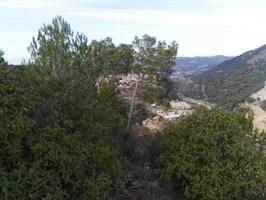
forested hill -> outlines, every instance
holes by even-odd
[[[213,56],[199,57],[201,56],[193,57],[178,57],[176,58],[176,62],[175,71],[180,72],[184,74],[189,76],[191,75],[195,75],[199,73],[207,71],[211,69],[215,66],[223,62],[232,58],[232,57],[225,56],[221,55],[215,55],[217,56]]]
[[[193,86],[186,90],[186,94],[195,98],[204,99],[227,107],[232,108],[238,103],[243,101],[249,97],[252,94],[264,87],[264,82],[266,79],[266,44],[257,49],[250,51],[246,52],[239,56],[224,62],[218,65],[212,69],[201,75],[197,76],[194,82]]]
[[[14,69],[18,67],[21,67],[23,65],[17,65],[11,64],[7,66],[9,69]]]

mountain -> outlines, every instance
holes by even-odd
[[[23,65],[19,65],[9,64],[7,67],[7,68],[12,69],[14,69],[22,66]]]
[[[232,58],[232,57],[223,56],[221,55],[216,55],[218,56],[202,57],[177,57],[176,61],[175,72],[178,72],[184,74],[185,76],[189,76],[194,75],[207,71],[211,69],[215,66],[223,62]]]
[[[210,70],[204,73],[199,75],[195,78],[193,83],[185,92],[185,94],[195,98],[208,100],[208,101],[231,108],[233,108],[237,103],[242,102],[247,99],[251,95],[264,87],[266,79],[266,44],[257,49],[250,51],[246,52],[239,56],[224,62],[214,67]]]

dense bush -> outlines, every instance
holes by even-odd
[[[0,90],[1,94],[0,113],[0,155],[1,159],[0,166],[1,177],[0,182],[0,196],[4,199],[98,199],[104,196],[109,187],[117,182],[119,176],[120,166],[119,162],[118,145],[123,135],[126,117],[123,105],[117,98],[114,89],[107,88],[98,95],[96,89],[81,86],[86,82],[67,85],[64,91],[61,87],[63,83],[57,79],[36,83],[36,77],[32,77],[28,72],[28,67],[24,70],[11,71],[1,70]],[[30,80],[25,80],[25,76],[30,76]]]
[[[98,92],[95,83],[96,77],[102,74],[102,70],[97,69],[87,60],[92,57],[86,57],[88,48],[85,37],[81,35],[74,37],[69,25],[60,17],[53,20],[53,24],[45,26],[39,31],[38,39],[34,39],[30,48],[31,62],[25,66],[18,67],[14,69],[8,69],[1,65],[0,70],[0,182],[0,197],[5,200],[16,199],[102,199],[111,187],[118,181],[120,174],[120,144],[124,136],[126,124],[126,106],[118,99],[116,89],[111,85],[106,85]]]
[[[79,33],[75,33],[64,19],[60,16],[52,20],[51,24],[44,24],[39,30],[37,36],[33,38],[28,49],[30,56],[29,62],[25,62],[25,66],[5,68],[7,64],[3,57],[4,53],[0,49],[0,159],[0,196],[4,199],[102,199],[108,191],[118,180],[120,173],[120,152],[126,131],[127,109],[123,102],[118,98],[116,86],[116,75],[129,73],[133,68],[137,72],[156,80],[154,87],[168,85],[168,79],[172,71],[177,51],[177,44],[174,42],[168,45],[163,41],[156,42],[156,38],[146,35],[141,38],[135,38],[133,44],[121,44],[116,46],[110,37],[99,41],[94,40],[89,44],[86,35]],[[140,107],[134,112],[133,123],[140,122],[148,116],[145,107]],[[156,90],[151,92],[155,98],[159,98]]]
[[[134,114],[132,120],[132,124],[136,124],[137,123],[141,124],[142,122],[143,121],[148,118],[148,111],[146,107],[142,104],[137,104],[135,105]]]
[[[201,108],[196,112],[182,121],[178,124],[172,125],[164,130],[164,139],[162,143],[162,150],[159,161],[161,168],[161,177],[167,180],[173,179],[177,182],[182,183],[185,189],[185,194],[187,198],[192,199],[217,200],[224,200],[237,199],[241,200],[248,199],[266,199],[266,169],[265,146],[265,134],[254,130],[252,123],[252,118],[247,118],[243,115],[234,113],[216,108],[210,111],[204,108]]]

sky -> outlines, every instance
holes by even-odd
[[[33,37],[37,35],[38,29],[44,24],[49,24],[53,18],[60,15],[71,24],[73,30],[86,34],[89,40],[98,39],[102,39],[108,36],[112,37],[116,44],[123,43],[131,43],[134,37],[148,34],[152,36],[156,36],[158,40],[164,40],[169,43],[174,40],[179,43],[179,49],[178,56],[201,56],[222,55],[235,56],[249,50],[254,49],[266,43],[266,0],[0,0],[0,49],[4,50],[5,54],[5,59],[11,64],[20,64],[23,59],[28,59],[29,55],[27,49]]]

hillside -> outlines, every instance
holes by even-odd
[[[266,79],[266,45],[259,48],[245,53],[239,56],[224,62],[218,65],[209,71],[205,73],[199,75],[195,78],[193,83],[188,87],[184,93],[189,96],[200,99],[204,99],[217,104],[225,106],[229,108],[233,108],[237,103],[242,102],[250,97],[254,93],[258,91],[264,87],[264,83]]]
[[[203,57],[196,56],[198,57],[177,57],[176,62],[175,71],[184,74],[185,76],[189,76],[194,75],[204,72],[205,72],[211,69],[215,66],[223,62],[232,58],[233,57],[221,56],[223,55],[219,55],[215,56]]]

